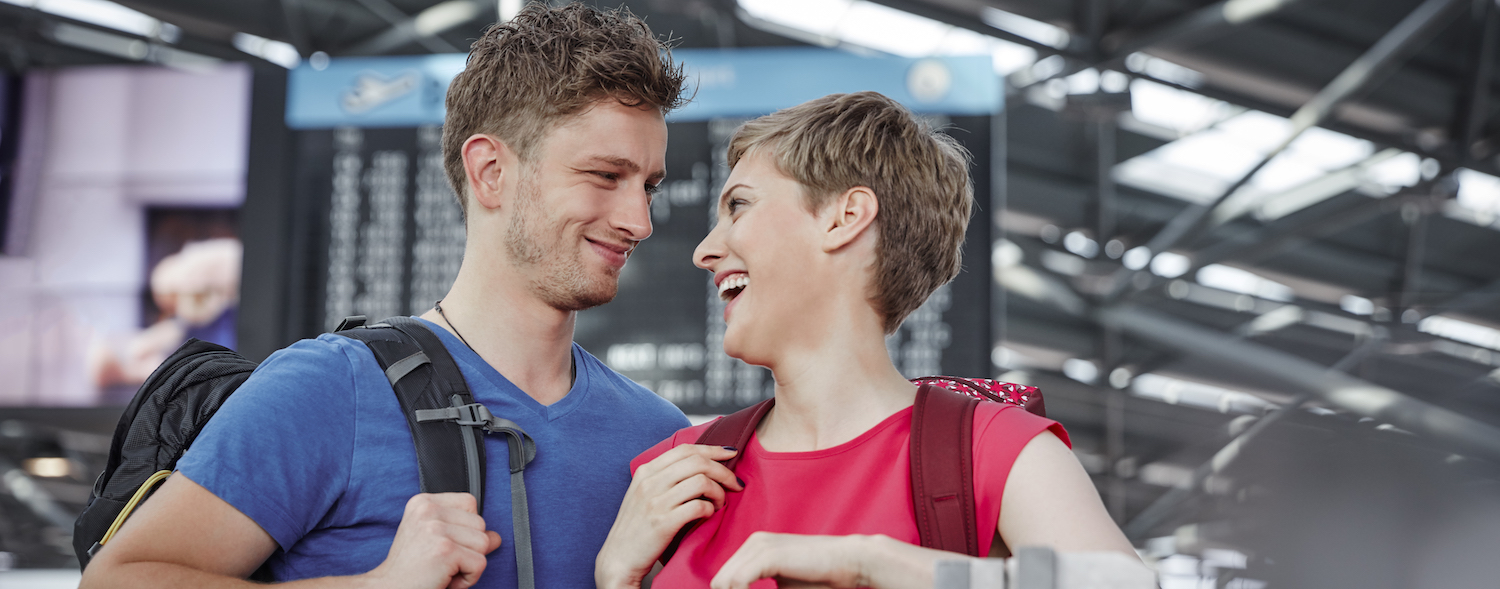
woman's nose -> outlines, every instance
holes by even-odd
[[[695,265],[703,269],[712,271],[714,267],[723,256],[722,240],[720,229],[716,226],[696,247],[693,255]]]

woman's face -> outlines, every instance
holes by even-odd
[[[695,264],[712,272],[721,297],[726,300],[724,350],[729,355],[756,365],[770,366],[775,362],[774,353],[795,348],[787,341],[814,328],[824,276],[819,262],[822,240],[820,217],[806,210],[802,185],[781,172],[761,150],[752,150],[734,167],[719,198],[717,223],[694,252]]]

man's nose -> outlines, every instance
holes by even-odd
[[[612,224],[614,228],[622,232],[626,238],[635,241],[641,241],[650,236],[653,230],[651,219],[651,196],[642,188],[636,193],[629,196],[624,201],[614,212],[612,216]]]

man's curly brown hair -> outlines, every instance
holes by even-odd
[[[683,105],[684,77],[681,65],[673,63],[667,43],[655,37],[647,25],[626,8],[601,10],[576,2],[556,9],[538,1],[526,5],[510,22],[492,24],[471,47],[465,69],[451,82],[446,95],[446,118],[442,137],[445,170],[467,217],[468,185],[461,150],[468,137],[482,133],[495,134],[525,162],[532,162],[542,138],[565,117],[575,115],[601,99],[614,99],[625,105],[657,108],[664,114]]]

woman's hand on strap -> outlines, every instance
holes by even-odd
[[[932,587],[937,560],[967,558],[963,555],[915,546],[881,535],[819,536],[758,532],[751,535],[717,573],[711,584],[712,589],[748,589],[751,583],[763,579],[777,579],[780,587],[827,587],[837,589],[864,587],[876,589],[927,589]]]
[[[733,457],[737,451],[727,447],[685,444],[671,449],[636,469],[616,519],[596,560],[595,579],[599,589],[637,588],[681,528],[692,521],[705,518],[724,506],[726,491],[739,491],[744,489],[732,471],[719,462]]]

